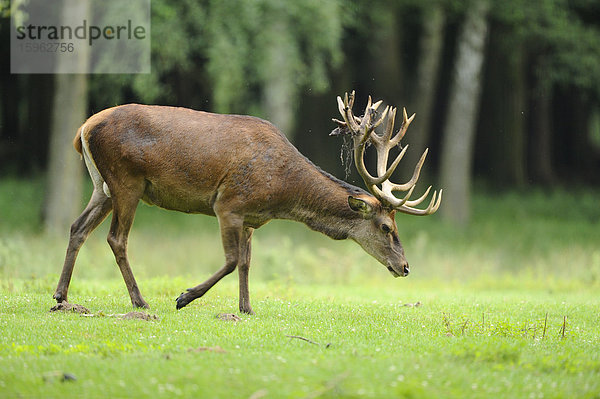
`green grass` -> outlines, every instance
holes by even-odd
[[[596,398],[600,396],[600,301],[597,294],[600,287],[600,193],[594,190],[506,193],[479,192],[474,199],[474,221],[468,228],[456,229],[433,217],[398,216],[398,226],[413,273],[406,279],[393,279],[386,270],[352,242],[335,242],[294,222],[273,222],[255,232],[250,288],[255,316],[243,316],[241,323],[215,319],[217,313],[237,313],[237,278],[231,275],[190,306],[176,312],[174,299],[183,289],[202,282],[223,263],[215,218],[174,213],[140,205],[130,240],[130,259],[141,290],[159,320],[123,320],[106,316],[131,311],[130,301],[106,240],[106,221],[90,238],[80,253],[71,285],[70,300],[104,317],[84,317],[72,313],[49,313],[68,238],[42,235],[38,221],[44,182],[1,179],[0,184],[0,364],[0,398],[200,397],[205,398],[412,398],[441,397],[554,398],[573,397]],[[64,373],[75,376],[76,381],[63,381]]]
[[[215,319],[215,314],[236,310],[236,286],[230,280],[180,312],[174,309],[172,293],[181,288],[182,280],[161,278],[145,282],[146,294],[159,321],[123,320],[107,317],[83,317],[75,314],[49,313],[51,284],[14,281],[12,287],[1,289],[5,300],[0,317],[0,393],[2,397],[181,397],[247,398],[258,392],[268,397],[370,397],[374,398],[429,397],[597,397],[600,393],[600,367],[598,303],[595,292],[559,293],[468,289],[452,286],[404,285],[401,290],[363,285],[338,287],[310,285],[285,288],[277,284],[258,283],[253,286],[255,316],[243,316],[241,323]],[[122,285],[115,281],[79,284],[72,297],[95,312],[120,313],[130,310]],[[78,380],[61,382],[62,373],[73,374]],[[312,340],[315,344],[287,336],[297,336]],[[421,307],[403,306],[420,301]],[[222,348],[205,352],[201,348]]]

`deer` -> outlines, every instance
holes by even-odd
[[[427,208],[416,208],[428,197],[431,185],[419,199],[410,200],[428,151],[423,152],[409,181],[403,184],[392,183],[389,179],[406,152],[408,145],[403,147],[392,163],[388,166],[389,151],[398,146],[415,115],[408,118],[404,108],[401,128],[393,135],[396,108],[388,106],[378,114],[382,100],[373,104],[370,95],[363,116],[355,116],[352,110],[355,96],[354,91],[336,99],[343,120],[332,119],[338,126],[331,132],[333,136],[346,135],[352,138],[355,165],[368,190],[354,186],[320,169],[298,151],[278,129],[268,121],[252,116],[218,114],[177,107],[131,104],[112,107],[92,115],[77,131],[73,145],[84,161],[93,184],[91,198],[82,213],[72,224],[63,268],[53,297],[58,303],[67,302],[69,286],[78,252],[92,231],[112,212],[112,217],[107,240],[125,282],[133,307],[150,308],[142,296],[130,266],[127,253],[128,238],[139,200],[168,210],[214,216],[218,221],[225,258],[224,265],[204,282],[183,292],[176,300],[176,309],[181,309],[204,294],[225,276],[238,269],[239,285],[239,311],[246,314],[254,314],[249,297],[249,272],[251,256],[251,240],[254,231],[272,219],[295,220],[335,240],[351,239],[387,268],[394,277],[407,276],[410,270],[398,233],[395,217],[396,212],[414,215],[431,215],[439,209],[443,191],[434,191]],[[365,166],[365,149],[371,145],[377,150],[377,172],[374,177]],[[381,124],[383,133],[375,132]]]

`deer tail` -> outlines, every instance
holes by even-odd
[[[81,138],[82,130],[85,124],[78,128],[75,138],[74,137],[73,144],[73,145],[76,151],[81,155],[83,155],[82,148],[82,143]]]

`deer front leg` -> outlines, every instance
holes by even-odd
[[[248,279],[251,255],[251,241],[253,230],[252,228],[245,228],[243,232],[242,239],[240,246],[240,261],[238,266],[239,280],[239,308],[240,312],[248,314],[254,314],[254,313],[250,304],[249,294]]]
[[[82,213],[71,226],[70,237],[64,264],[56,290],[53,297],[59,303],[67,300],[67,294],[73,270],[77,255],[81,247],[89,235],[106,217],[112,208],[112,201],[100,190],[94,190],[88,204]]]
[[[184,307],[194,300],[202,296],[219,281],[224,277],[234,271],[240,259],[240,243],[242,242],[243,228],[243,217],[233,214],[217,215],[219,221],[221,232],[221,236],[226,260],[225,265],[204,282],[198,286],[188,289],[176,299],[176,308],[180,309]]]

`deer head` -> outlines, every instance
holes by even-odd
[[[354,90],[349,97],[346,92],[343,99],[337,96],[338,107],[343,120],[332,119],[338,126],[330,135],[349,135],[353,141],[353,152],[355,165],[367,188],[374,197],[349,197],[348,202],[353,210],[362,214],[364,219],[370,221],[370,228],[357,229],[357,233],[353,238],[370,254],[384,264],[395,277],[408,275],[409,267],[404,255],[404,251],[399,239],[395,219],[396,211],[413,215],[427,215],[435,213],[441,204],[443,190],[435,191],[427,207],[423,209],[415,208],[426,199],[431,189],[431,185],[419,199],[410,200],[429,149],[425,150],[415,168],[411,179],[403,184],[393,183],[389,180],[408,149],[408,145],[401,147],[400,143],[415,115],[408,117],[404,108],[401,128],[394,135],[394,125],[397,108],[386,106],[379,116],[377,111],[383,101],[372,103],[370,95],[362,118],[355,116],[352,111],[355,95]],[[374,177],[366,168],[364,159],[365,151],[369,145],[373,145],[377,153],[377,173]],[[389,153],[394,147],[398,147],[400,151],[393,162],[388,166]],[[375,130],[380,124],[384,131],[380,134]],[[407,193],[399,197],[395,193]]]

